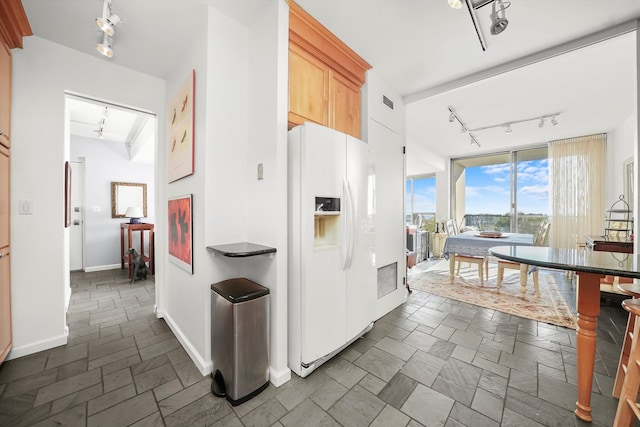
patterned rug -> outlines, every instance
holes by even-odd
[[[497,292],[496,279],[497,270],[494,264],[489,270],[489,280],[485,280],[484,287],[481,288],[476,266],[462,267],[460,271],[460,275],[455,277],[454,285],[449,284],[449,272],[448,261],[444,261],[423,272],[418,271],[410,272],[408,280],[411,288],[428,292],[436,295],[518,316],[568,328],[576,329],[576,321],[575,317],[555,283],[554,274],[539,272],[539,280],[540,298],[536,297],[533,284],[533,278],[529,277],[525,299],[521,299],[519,276],[519,271],[505,269],[505,274],[499,295]]]

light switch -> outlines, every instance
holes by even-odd
[[[19,200],[19,214],[22,215],[32,215],[33,213],[33,201],[31,200]]]
[[[263,163],[259,163],[257,167],[257,179],[259,180],[263,180]]]

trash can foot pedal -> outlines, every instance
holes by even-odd
[[[211,390],[214,395],[220,397],[226,397],[226,389],[223,376],[219,370],[215,374],[211,374],[213,379],[211,385]]]

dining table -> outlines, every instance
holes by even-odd
[[[576,302],[577,319],[576,340],[577,380],[577,398],[575,414],[581,421],[592,422],[591,394],[596,352],[596,331],[597,321],[600,311],[600,279],[607,275],[631,278],[640,278],[640,258],[635,254],[626,254],[578,249],[553,248],[534,246],[500,246],[496,245],[489,250],[491,255],[504,260],[545,268],[571,271],[577,273]]]
[[[485,257],[489,256],[489,249],[494,246],[503,245],[526,246],[533,246],[534,242],[534,238],[532,234],[518,233],[487,233],[476,231],[469,231],[455,235],[451,235],[446,238],[443,250],[443,254],[444,258],[449,260],[450,274],[450,284],[454,282],[455,263],[456,255],[462,256]],[[526,293],[528,265],[521,263],[520,270],[521,293],[523,297]]]

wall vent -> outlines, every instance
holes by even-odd
[[[394,109],[394,105],[392,100],[387,97],[383,95],[383,103],[391,109],[393,110]]]

